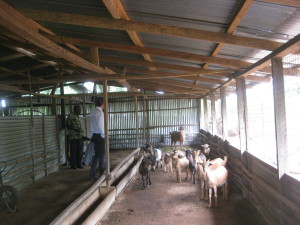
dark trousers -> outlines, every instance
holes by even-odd
[[[70,160],[71,168],[74,169],[81,167],[82,167],[81,162],[83,154],[83,143],[81,139],[72,139],[74,140],[70,140]]]
[[[91,168],[90,173],[90,177],[92,177],[92,178],[96,176],[96,172],[97,166],[98,164],[99,171],[101,176],[104,174],[105,170],[105,139],[100,136],[102,135],[98,134],[93,134],[92,140],[94,141],[94,145],[95,155],[93,156]]]

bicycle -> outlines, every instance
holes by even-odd
[[[0,203],[6,207],[9,212],[14,213],[17,211],[17,204],[18,200],[17,191],[13,186],[9,185],[4,185],[3,180],[4,177],[15,167],[17,163],[13,166],[3,175],[3,173],[7,167],[7,162],[0,162],[0,165],[4,164],[3,168],[1,169],[0,170]]]

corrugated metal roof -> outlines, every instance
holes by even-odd
[[[124,68],[141,69],[145,71],[133,72],[128,72],[127,75],[144,75],[151,72],[157,72],[149,76],[153,76],[162,72],[174,73],[185,72],[183,67],[200,68],[205,65],[206,69],[215,70],[233,69],[221,63],[206,63],[199,60],[191,60],[182,56],[174,58],[175,54],[186,53],[191,53],[201,56],[211,56],[217,46],[217,42],[184,37],[177,35],[165,35],[161,33],[145,32],[136,32],[137,36],[133,38],[134,34],[129,35],[127,31],[119,27],[104,28],[53,22],[49,21],[36,21],[59,36],[63,36],[83,39],[82,44],[74,44],[73,48],[66,47],[68,43],[59,43],[59,45],[89,61],[90,45],[87,40],[103,41],[115,44],[122,44],[126,46],[116,50],[109,47],[100,47],[99,51],[101,66],[109,67],[117,73],[121,74]],[[196,30],[210,31],[223,35],[242,5],[243,1],[235,0],[163,0],[120,0],[131,22],[144,22],[148,24],[166,25],[176,27],[180,32],[182,28],[190,28]],[[249,9],[241,19],[233,34],[237,36],[260,38],[266,40],[278,40],[286,42],[300,33],[300,8],[262,1],[254,1]],[[47,12],[55,12],[108,18],[113,19],[112,14],[102,1],[96,0],[26,0],[6,0],[18,9],[24,9],[43,10]],[[19,70],[28,67],[33,78],[55,73],[60,69],[75,70],[74,74],[80,74],[84,71],[86,75],[88,69],[79,67],[64,59],[60,60],[48,56],[47,52],[34,44],[26,41],[18,46],[35,53],[38,60],[26,57],[0,61],[0,67],[12,70]],[[229,44],[225,43],[214,58],[218,60],[229,59],[237,62],[256,62],[269,52],[261,49]],[[17,53],[11,45],[17,45],[18,39],[8,35],[4,32],[6,28],[1,30],[0,38],[6,37],[11,42],[6,45],[1,42],[5,47],[0,47],[0,58]],[[34,65],[42,63],[42,60],[57,60],[57,65],[33,70]],[[11,76],[2,78],[1,74],[7,73],[3,68],[0,72],[0,80],[23,79],[19,72]],[[195,81],[183,78],[173,78],[173,80],[192,83]],[[139,46],[139,40],[145,48],[135,50],[133,46]],[[114,56],[115,60],[102,59],[105,56]],[[169,54],[161,54],[162,50],[172,50]],[[200,81],[198,84],[206,84],[215,87],[215,85]],[[171,66],[183,66],[181,71]],[[75,47],[81,49],[81,53],[76,52]],[[214,74],[204,73],[210,77],[214,77]],[[234,69],[244,68],[242,65]],[[169,65],[160,66],[156,63]],[[114,11],[118,11],[117,4]],[[92,70],[89,74],[96,74]],[[136,88],[143,88],[142,85]],[[207,34],[208,38],[212,34]]]

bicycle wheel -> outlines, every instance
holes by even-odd
[[[18,202],[17,192],[15,188],[11,186],[7,185],[6,185],[0,188],[0,197],[3,202],[9,211],[15,213],[17,210],[17,200]]]

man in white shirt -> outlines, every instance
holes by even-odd
[[[95,155],[93,156],[91,168],[90,173],[90,178],[93,179],[97,179],[98,177],[96,174],[97,164],[99,167],[100,177],[104,174],[105,170],[105,144],[104,115],[104,111],[103,113],[104,105],[103,98],[99,97],[98,97],[95,102],[96,108],[92,110],[90,117],[91,119],[91,125],[90,125],[92,137],[92,141],[94,141],[94,145]]]

